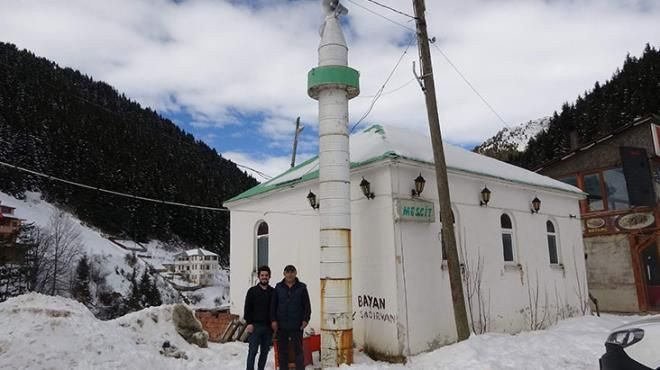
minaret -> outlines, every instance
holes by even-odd
[[[347,66],[348,49],[341,29],[339,17],[347,11],[337,0],[322,0],[325,17],[325,21],[321,31],[321,41],[318,49],[319,65],[308,73],[308,95],[319,101],[320,220],[321,354],[321,366],[325,368],[352,363],[353,355],[351,260],[350,183],[348,112],[348,100],[359,94],[359,72]]]

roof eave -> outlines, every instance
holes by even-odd
[[[262,185],[261,184],[237,196],[226,201],[225,204],[239,205],[250,199],[254,199],[255,197],[262,198],[267,194],[271,194],[276,191],[283,191],[296,185],[318,178],[318,169],[305,176],[281,184],[273,185],[271,188],[248,195],[247,194]],[[448,172],[458,174],[463,174],[485,178],[495,179],[501,182],[523,185],[555,192],[566,194],[570,194],[581,199],[587,196],[587,193],[581,191],[577,192],[555,187],[541,185],[480,173],[452,167],[448,167]],[[435,166],[432,162],[401,156],[393,152],[387,152],[380,156],[371,158],[364,161],[351,163],[351,170],[379,162],[397,158],[430,166]],[[316,159],[315,157],[306,162]],[[246,194],[246,196],[241,195]]]

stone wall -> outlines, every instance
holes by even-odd
[[[598,300],[599,306],[602,311],[630,312],[639,312],[638,299],[632,265],[631,254],[627,235],[616,235],[589,237],[584,239],[585,251],[588,255],[587,263],[587,279],[590,293]]]

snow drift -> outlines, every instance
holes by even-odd
[[[245,368],[247,345],[243,343],[210,344],[207,350],[187,343],[176,331],[172,322],[172,305],[166,305],[144,309],[110,321],[97,320],[84,305],[70,299],[30,293],[0,303],[0,369],[238,369]],[[598,359],[604,351],[603,344],[609,330],[637,318],[607,315],[601,318],[589,316],[562,321],[556,326],[544,331],[529,332],[516,335],[492,334],[473,336],[466,341],[444,347],[432,352],[412,357],[406,365],[393,365],[372,361],[362,354],[356,353],[356,364],[350,367],[358,369],[580,369],[598,369]],[[165,358],[159,352],[165,340],[185,352],[188,359]],[[266,367],[273,369],[272,351]]]

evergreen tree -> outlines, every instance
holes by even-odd
[[[642,56],[638,58],[627,55],[621,69],[617,69],[611,79],[602,84],[596,82],[591,90],[579,95],[574,103],[565,103],[558,112],[554,113],[546,130],[541,132],[529,142],[525,151],[507,157],[510,162],[527,168],[534,169],[548,161],[566,154],[571,150],[570,141],[571,134],[576,133],[580,144],[586,144],[611,131],[631,122],[636,118],[652,114],[660,114],[660,51],[647,43],[644,49]],[[489,155],[494,153],[483,153]]]
[[[221,207],[223,201],[255,185],[256,181],[231,162],[157,113],[130,100],[107,84],[95,81],[75,70],[59,67],[55,63],[18,49],[13,44],[0,43],[0,158],[7,162],[89,185],[165,200]],[[0,167],[0,191],[19,196],[26,190],[39,190],[48,201],[55,202],[73,211],[79,219],[100,229],[105,233],[138,241],[150,239],[168,240],[174,238],[217,252],[225,259],[228,255],[228,215],[223,212],[211,212],[143,202],[50,181],[5,167]]]
[[[143,307],[160,306],[162,302],[161,296],[156,283],[156,278],[152,279],[149,274],[146,267],[140,279],[139,287],[140,301]]]
[[[125,306],[128,312],[136,311],[142,309],[140,288],[136,279],[136,271],[134,268],[132,272],[131,282],[131,286],[129,291],[127,295]]]
[[[151,293],[151,280],[148,273],[147,268],[145,268],[139,283],[140,302],[143,307],[147,307],[151,306],[149,301],[149,297]]]
[[[72,295],[75,299],[84,304],[87,305],[91,303],[91,295],[89,287],[90,281],[90,268],[88,259],[87,255],[83,254],[78,263],[75,274],[74,282],[72,290]]]
[[[150,306],[159,306],[163,304],[160,292],[157,285],[157,279],[155,276],[151,283],[149,294],[148,293]]]

